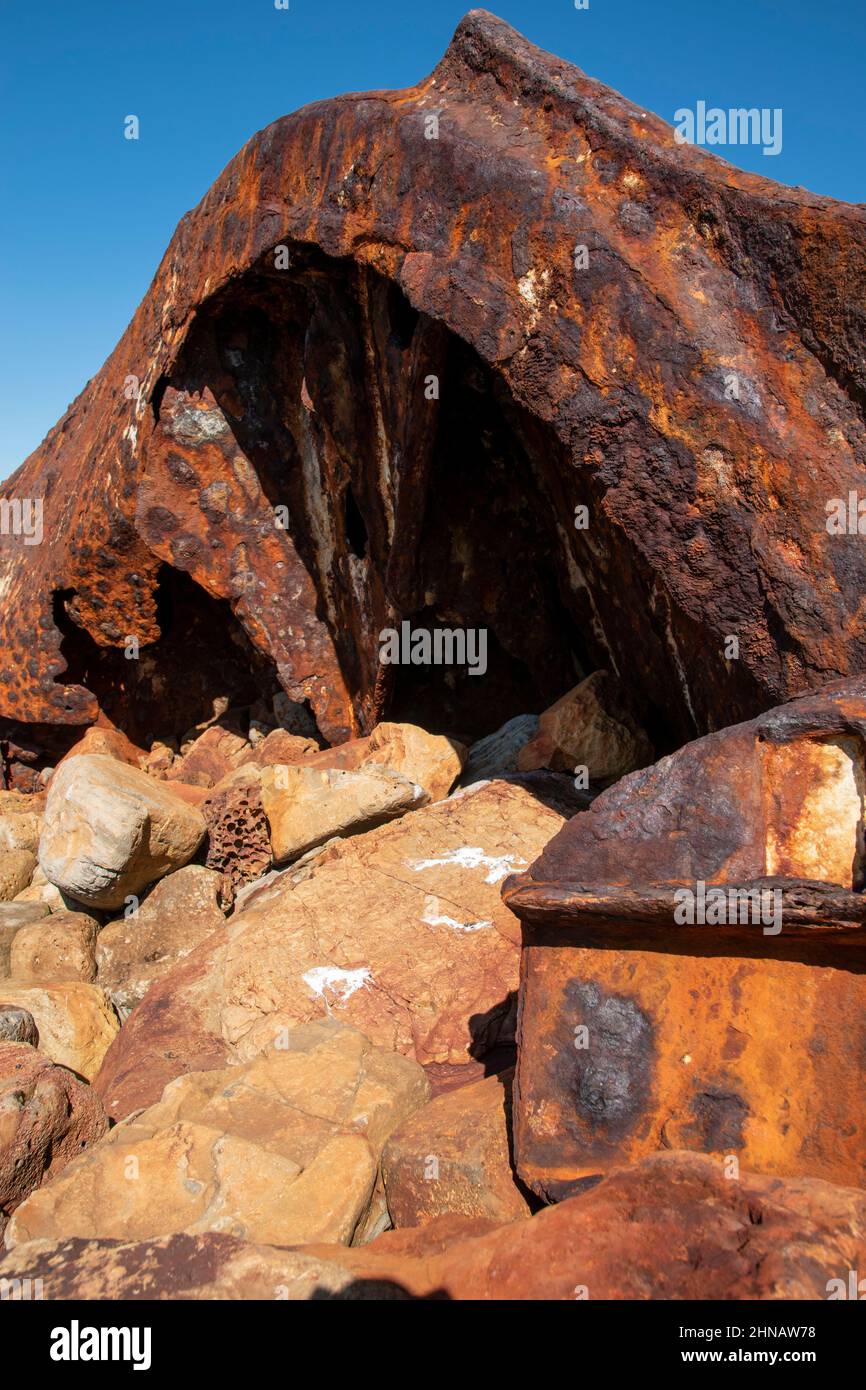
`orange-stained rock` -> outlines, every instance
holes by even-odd
[[[119,1023],[104,991],[95,985],[80,980],[59,983],[27,984],[14,980],[0,981],[0,1007],[9,1005],[26,1011],[32,1015],[38,1031],[38,1049],[41,1054],[90,1081],[98,1072],[110,1042],[118,1032]]]
[[[554,1200],[585,1179],[668,1146],[737,1157],[746,1167],[765,1173],[815,1176],[852,1185],[866,1184],[866,1116],[860,1074],[866,1007],[866,897],[862,892],[866,679],[858,676],[790,702],[757,719],[687,745],[672,757],[622,780],[566,825],[527,872],[508,880],[503,895],[524,924],[518,1069],[515,1090],[515,1150],[518,1173],[533,1190]]]
[[[389,1213],[395,1227],[419,1226],[449,1212],[498,1221],[509,1221],[530,1215],[530,1207],[514,1176],[510,1154],[512,1070],[440,1094],[410,1117],[391,1137],[383,1153],[382,1166]]]
[[[440,735],[434,735],[412,724],[384,722],[376,726],[370,737],[364,766],[380,764],[393,769],[422,787],[432,801],[438,801],[447,796],[460,774],[468,751],[458,740]]]
[[[78,980],[92,983],[96,978],[95,949],[99,923],[85,912],[72,912],[60,910],[36,922],[24,926],[17,932],[11,946],[9,972],[14,982],[30,984]]]
[[[866,296],[866,211],[736,169],[707,150],[678,143],[673,128],[480,10],[464,17],[437,70],[410,89],[317,102],[255,134],[177,229],[148,292],[116,350],[3,492],[44,501],[44,543],[0,537],[0,702],[13,776],[54,754],[49,735],[130,710],[129,737],[163,736],[180,699],[211,705],[216,690],[238,703],[255,662],[297,702],[310,701],[324,737],[336,742],[391,716],[430,725],[419,704],[476,737],[522,710],[546,707],[573,682],[574,662],[625,672],[669,745],[746,716],[816,680],[864,666],[863,538],[828,531],[828,503],[863,491],[866,462],[861,304]],[[379,664],[379,632],[404,618],[427,626],[490,628],[490,666],[486,677],[431,670],[427,690]],[[141,641],[141,661],[123,659],[129,630]],[[449,384],[437,397],[424,389],[431,376]],[[740,644],[736,660],[725,649],[733,628]],[[175,618],[163,631],[157,597]]]
[[[0,1047],[0,1238],[12,1212],[42,1183],[60,1173],[72,1159],[106,1132],[108,1123],[97,1094],[65,1067],[56,1065],[26,1044],[1,1042]]]
[[[177,781],[191,785],[211,788],[248,760],[252,759],[252,748],[247,739],[230,727],[213,724],[191,743],[182,756],[175,758],[165,772],[165,780],[172,784]]]
[[[246,1243],[226,1234],[177,1235],[159,1240],[122,1243],[93,1240],[39,1241],[18,1245],[0,1261],[0,1278],[42,1278],[46,1299],[148,1298],[300,1300],[329,1298],[352,1299],[561,1300],[579,1304],[571,1315],[593,1336],[593,1303],[602,1300],[824,1300],[850,1288],[850,1273],[866,1267],[866,1193],[807,1179],[769,1179],[742,1172],[737,1182],[725,1177],[721,1164],[704,1156],[678,1152],[657,1155],[616,1173],[583,1196],[573,1197],[528,1219],[500,1225],[477,1218],[446,1216],[420,1227],[386,1233],[365,1247],[310,1245],[284,1249]]]
[[[556,771],[572,773],[583,768],[590,783],[604,787],[652,760],[652,748],[647,737],[625,708],[621,691],[606,671],[597,671],[564,695],[540,716],[538,731],[518,752],[516,760],[518,770],[527,771],[546,767]]]
[[[58,766],[69,758],[86,754],[100,754],[110,756],[131,766],[141,767],[147,759],[147,753],[130,741],[120,729],[99,725],[87,729],[82,736],[59,761]]]
[[[513,918],[500,899],[500,884],[507,873],[525,864],[562,824],[563,817],[518,785],[491,782],[445,801],[424,807],[394,823],[328,847],[297,875],[279,875],[243,912],[227,921],[225,932],[195,950],[155,984],[128,1019],[102,1069],[98,1087],[112,1116],[120,1117],[157,1099],[165,1083],[185,1070],[224,1066],[231,1057],[248,1057],[272,1038],[276,1027],[331,1015],[358,1028],[378,1046],[430,1063],[466,1066],[513,1037],[519,947]]]
[[[272,1035],[269,1046],[245,1065],[179,1077],[166,1088],[160,1101],[114,1129],[104,1146],[81,1157],[64,1177],[23,1204],[6,1233],[7,1244],[66,1235],[140,1240],[179,1231],[223,1230],[252,1240],[284,1245],[320,1240],[348,1243],[356,1240],[373,1198],[379,1155],[391,1131],[427,1099],[430,1090],[422,1069],[410,1059],[375,1048],[356,1030],[327,1019]]]

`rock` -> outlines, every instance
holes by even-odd
[[[62,764],[51,781],[38,860],[49,881],[84,904],[105,909],[122,907],[128,895],[138,895],[147,885],[188,862],[205,836],[203,815],[172,792],[165,783],[157,782],[140,771],[103,755],[81,755]]]
[[[315,859],[297,884],[284,874],[246,910],[157,981],[127,1021],[103,1067],[98,1086],[110,1114],[118,1118],[155,1101],[168,1081],[185,1071],[223,1067],[233,1058],[247,1058],[273,1038],[275,1028],[331,1015],[356,1027],[380,1047],[460,1071],[513,1037],[519,944],[518,924],[502,903],[499,888],[508,872],[528,862],[564,822],[523,788],[493,782],[437,803],[365,835],[337,843]]]
[[[235,730],[214,723],[194,740],[181,757],[174,759],[164,774],[168,782],[178,781],[207,788],[212,787],[240,766],[252,756],[251,744]]]
[[[141,762],[140,767],[151,776],[162,780],[173,764],[178,750],[169,744],[158,740],[153,742]]]
[[[538,716],[528,714],[514,717],[495,732],[477,741],[471,745],[461,779],[461,785],[468,786],[474,783],[517,771],[517,754],[538,733],[539,721]]]
[[[119,1026],[117,1019],[103,991],[95,985],[82,982],[55,983],[39,986],[22,984],[16,981],[4,981],[0,987],[0,1011],[12,1006],[28,1011],[34,1018],[39,1036],[39,1052],[88,1080],[93,1079]]]
[[[272,854],[276,864],[292,860],[334,835],[358,834],[424,804],[428,798],[422,787],[387,767],[369,766],[353,771],[320,769],[305,763],[264,769],[261,781],[262,801],[269,825]]]
[[[0,851],[0,903],[10,901],[29,886],[36,864],[36,856],[31,851],[22,849]]]
[[[302,761],[309,756],[319,752],[319,746],[314,739],[279,728],[269,732],[254,745],[250,760],[262,768],[278,764],[291,765]]]
[[[119,729],[100,726],[91,726],[60,760],[61,764],[71,758],[84,755],[100,755],[107,756],[133,767],[140,767],[146,755],[144,750],[132,743]]]
[[[158,883],[136,912],[108,923],[101,931],[95,948],[99,983],[106,990],[121,1018],[126,1018],[154,981],[162,976],[178,961],[224,924],[224,916],[219,904],[221,875],[201,866],[188,864]]]
[[[291,700],[282,690],[281,691],[274,695],[272,702],[273,717],[279,727],[290,734],[316,741],[318,733],[315,720],[306,704]]]
[[[248,1243],[226,1234],[182,1235],[131,1243],[64,1239],[17,1244],[0,1262],[0,1279],[41,1279],[51,1299],[188,1298],[390,1300],[431,1297],[473,1301],[558,1300],[592,1304],[601,1300],[825,1300],[866,1264],[866,1194],[815,1180],[761,1178],[744,1172],[733,1182],[718,1162],[704,1156],[671,1152],[648,1157],[632,1168],[617,1171],[584,1195],[570,1198],[528,1219],[500,1225],[476,1218],[445,1216],[419,1227],[388,1232],[367,1246],[308,1245],[288,1250]]]
[[[421,1067],[406,1058],[376,1050],[356,1031],[328,1019],[274,1035],[267,1050],[243,1066],[183,1076],[167,1087],[160,1102],[117,1128],[99,1151],[83,1156],[66,1176],[22,1206],[7,1233],[7,1244],[66,1235],[94,1238],[143,1239],[180,1231],[220,1230],[256,1241],[284,1244],[321,1240],[350,1243],[371,1203],[381,1147],[397,1124],[427,1099],[430,1090]],[[136,1181],[129,1181],[130,1159],[137,1159]]]
[[[4,1042],[0,1047],[0,1237],[12,1212],[42,1183],[57,1176],[85,1148],[100,1139],[109,1126],[100,1102],[95,1093],[68,1070],[39,1055],[31,1046]]]
[[[389,1213],[395,1227],[422,1225],[436,1217],[452,1213],[504,1222],[530,1216],[531,1207],[516,1182],[510,1156],[510,1126],[512,1070],[444,1093],[410,1116],[390,1138],[381,1159]]]
[[[19,850],[27,851],[35,856],[41,831],[43,816],[41,811],[21,811],[14,813],[4,812],[0,806],[0,853]]]
[[[25,1009],[3,1004],[0,1008],[0,1043],[19,1043],[26,1044],[37,1048],[39,1039],[38,1030],[32,1015]]]
[[[606,791],[556,835],[530,869],[504,883],[506,901],[522,920],[525,944],[521,975],[521,1039],[515,1095],[515,1152],[519,1176],[538,1194],[553,1200],[589,1179],[665,1146],[733,1156],[754,1171],[856,1184],[866,1171],[866,1126],[857,1048],[838,1048],[833,1039],[860,1036],[866,1003],[866,908],[862,810],[866,777],[866,677],[831,684],[747,722],[696,741]]]
[[[423,788],[432,802],[445,798],[459,776],[466,758],[466,748],[457,740],[443,736],[430,734],[413,724],[385,722],[377,725],[370,737],[364,765],[385,765]]]
[[[99,925],[95,919],[80,912],[56,912],[38,922],[22,927],[15,936],[10,953],[10,975],[18,983],[36,984],[46,982],[83,981],[91,983],[96,979],[95,947]]]
[[[134,1242],[74,1239],[42,1240],[25,1243],[0,1256],[0,1279],[9,1280],[9,1288],[23,1290],[40,1286],[23,1282],[41,1278],[43,1293],[53,1300],[165,1298],[191,1300],[304,1300],[312,1298],[351,1296],[356,1284],[353,1273],[338,1264],[293,1250],[257,1245],[223,1233],[181,1234]],[[409,1298],[408,1294],[383,1284],[368,1295],[372,1298]]]
[[[49,910],[47,904],[19,902],[0,903],[0,980],[7,978],[10,972],[10,957],[12,944],[17,933],[25,926],[38,921],[47,915]]]
[[[527,771],[545,767],[560,772],[574,773],[580,767],[587,769],[589,782],[603,787],[651,761],[653,755],[650,742],[626,709],[621,694],[607,672],[597,671],[567,693],[540,716],[538,732],[517,754],[518,771]]]
[[[221,897],[226,906],[230,906],[238,889],[244,884],[258,879],[270,868],[272,861],[270,832],[261,796],[261,768],[246,765],[219,782],[201,805],[208,831],[208,845],[205,863],[208,868],[220,873],[222,881]]]

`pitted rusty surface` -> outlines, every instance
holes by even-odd
[[[580,634],[588,667],[609,665],[669,720],[670,745],[754,712],[818,680],[864,669],[864,559],[860,536],[828,536],[825,503],[864,486],[866,212],[738,171],[701,150],[676,145],[671,128],[569,65],[532,47],[503,23],[478,10],[465,18],[438,69],[415,88],[323,101],[276,122],[249,141],[177,230],[147,294],[114,354],[4,489],[6,497],[44,498],[44,543],[0,539],[0,716],[26,726],[84,724],[98,717],[100,696],[83,682],[64,683],[63,624],[102,650],[120,648],[131,633],[159,659],[160,566],[175,566],[231,610],[284,689],[310,701],[330,740],[369,728],[390,698],[376,655],[379,628],[428,606],[489,622],[508,657],[540,664],[564,613]],[[502,504],[462,465],[447,475],[448,391],[468,390],[475,371],[486,402],[504,418],[502,441],[484,444]],[[528,561],[521,606],[501,577],[503,537]],[[367,533],[353,552],[345,516],[350,488]],[[439,403],[424,397],[427,376],[444,374]],[[465,401],[452,428],[466,432],[477,412]],[[738,635],[740,659],[725,660],[724,638]],[[591,510],[587,532],[572,525],[577,505]],[[570,684],[554,663],[550,699]],[[451,513],[436,521],[435,500],[452,493]],[[274,507],[288,506],[288,529],[273,524]],[[289,250],[290,269],[275,268],[277,245]],[[589,248],[589,268],[575,269],[578,245]],[[526,621],[550,608],[550,623]]]
[[[736,1159],[756,1171],[781,1174],[806,1173],[859,1187],[866,1179],[866,1116],[859,1073],[866,1053],[866,897],[863,890],[866,678],[854,677],[793,700],[751,721],[693,742],[651,768],[629,775],[567,823],[526,872],[506,879],[502,894],[523,922],[514,1148],[520,1177],[546,1198],[555,1200],[611,1167],[664,1148],[687,1148]]]

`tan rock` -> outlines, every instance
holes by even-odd
[[[96,961],[99,983],[106,990],[122,1020],[136,1006],[152,983],[217,929],[224,925],[224,915],[219,904],[221,875],[200,865],[187,865],[159,882],[137,910],[106,925],[99,934],[96,944]]]
[[[324,1239],[345,1244],[352,1240],[371,1204],[381,1146],[398,1123],[425,1101],[430,1091],[421,1067],[405,1058],[376,1050],[356,1030],[325,1020],[277,1035],[268,1049],[244,1066],[183,1076],[168,1086],[160,1102],[114,1130],[108,1142],[76,1164],[67,1181],[55,1183],[20,1211],[7,1234],[7,1243],[71,1234],[89,1238],[142,1239],[178,1231],[220,1230],[254,1240],[285,1244]]]
[[[27,888],[30,883],[36,864],[36,857],[34,853],[25,849],[0,850],[0,902],[9,902]]]
[[[248,760],[260,767],[273,766],[278,764],[289,765],[302,761],[311,756],[319,753],[319,746],[313,739],[305,736],[291,733],[284,729],[274,729],[256,743]]]
[[[119,1027],[118,1021],[103,991],[95,985],[82,982],[67,982],[38,986],[6,981],[0,985],[0,1006],[11,1005],[25,1009],[32,1014],[39,1032],[39,1052],[91,1081],[96,1074],[106,1052]]]
[[[36,855],[44,814],[40,811],[22,811],[12,814],[0,811],[0,853],[13,850],[24,850]]]
[[[115,908],[123,906],[128,895],[139,895],[144,887],[189,861],[205,835],[205,822],[200,812],[188,805],[163,782],[157,782],[139,770],[104,755],[82,755],[65,761],[52,779],[46,807],[45,825],[40,843],[39,862],[49,881],[90,907]]]
[[[519,926],[501,900],[500,887],[507,874],[527,865],[563,823],[563,818],[518,785],[489,782],[364,835],[336,843],[312,862],[299,883],[283,874],[244,911],[156,983],[129,1019],[106,1061],[98,1085],[110,1113],[119,1117],[156,1100],[165,1084],[183,1071],[224,1065],[231,1057],[249,1057],[273,1039],[275,1028],[332,1015],[359,1028],[378,1046],[430,1063],[463,1067],[514,1036],[513,999],[518,980]]]
[[[81,912],[56,912],[38,922],[22,927],[15,936],[10,952],[10,974],[15,981],[26,984],[80,980],[92,983],[96,978],[95,946],[99,925],[95,919]]]
[[[15,937],[22,928],[38,921],[47,916],[49,910],[47,904],[12,901],[8,903],[0,903],[0,980],[8,978],[10,971],[11,948]]]
[[[365,765],[378,764],[388,766],[424,789],[431,801],[438,801],[447,796],[460,774],[467,756],[467,748],[457,740],[441,735],[430,734],[420,727],[407,723],[383,722],[374,729],[370,737]]]
[[[108,1122],[96,1093],[64,1067],[56,1065],[25,1044],[4,1043],[0,1048],[0,1236],[10,1215],[31,1192],[63,1170],[69,1162],[107,1131]]]
[[[356,770],[321,769],[304,763],[263,769],[261,783],[262,801],[269,825],[273,859],[278,863],[292,860],[332,836],[359,833],[424,804],[428,797],[422,788],[397,772],[381,766],[369,766]]]
[[[578,767],[586,767],[590,783],[603,786],[615,781],[627,773],[652,761],[652,748],[646,736],[623,706],[622,698],[613,679],[605,671],[597,671],[571,690],[540,716],[538,734],[517,753],[517,769],[524,771],[547,767],[555,771],[573,773]]]
[[[383,1153],[382,1166],[389,1213],[395,1227],[417,1226],[450,1212],[504,1222],[530,1216],[531,1208],[515,1178],[510,1155],[511,1090],[513,1069],[438,1096],[413,1114],[390,1138]]]

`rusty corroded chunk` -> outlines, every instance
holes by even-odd
[[[866,1109],[861,1072],[866,1051],[866,897],[862,894],[866,680],[855,677],[771,711],[761,718],[692,743],[655,766],[627,777],[566,825],[527,872],[506,881],[504,898],[524,922],[514,1149],[519,1174],[536,1192],[554,1200],[611,1168],[663,1148],[697,1149],[766,1173],[815,1175],[858,1187],[866,1178]]]
[[[864,486],[866,212],[774,183],[675,142],[672,129],[481,11],[466,16],[436,72],[412,89],[316,103],[253,137],[177,230],[148,293],[112,357],[4,489],[5,497],[44,502],[42,544],[0,536],[0,708],[13,761],[19,748],[48,750],[50,728],[91,723],[111,699],[130,634],[150,662],[125,671],[127,703],[141,708],[142,732],[166,733],[176,688],[167,575],[178,575],[217,608],[213,627],[235,627],[266,667],[258,682],[310,703],[329,741],[364,732],[390,709],[427,723],[425,701],[459,732],[483,733],[517,713],[544,708],[574,684],[575,670],[614,669],[638,693],[640,722],[660,750],[755,711],[818,680],[863,668],[866,564],[860,536],[827,534],[827,502]],[[438,687],[429,696],[378,664],[378,632],[402,619],[491,629],[491,666],[486,680]],[[187,674],[202,673],[202,701],[239,694],[201,646],[190,647]],[[739,659],[726,660],[729,635],[739,639]]]

